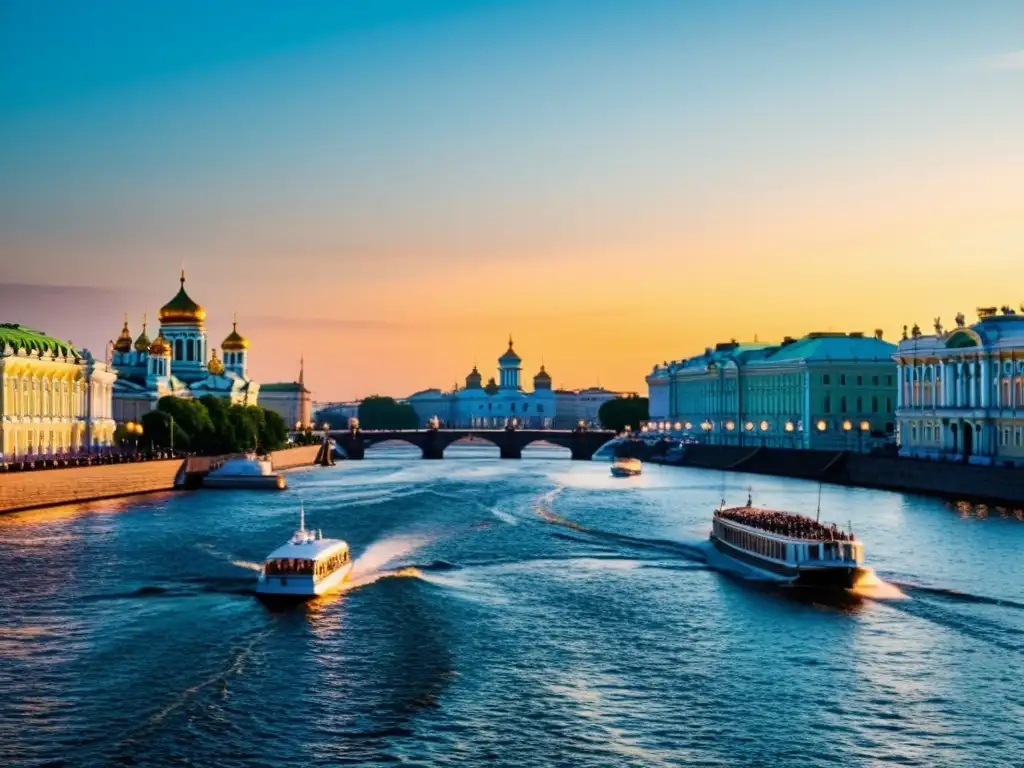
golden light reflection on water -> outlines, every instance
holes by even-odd
[[[68,504],[58,506],[14,512],[0,516],[0,529],[8,526],[27,525],[68,520],[87,515],[108,514],[120,512],[133,507],[138,507],[143,503],[161,502],[173,496],[175,492],[167,491],[135,496],[118,497],[102,500]]]
[[[977,503],[961,500],[947,504],[963,519],[977,519],[982,520],[990,518],[1009,519],[1014,519],[1024,522],[1024,508],[1019,508],[981,503]]]

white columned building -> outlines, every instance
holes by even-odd
[[[915,325],[899,344],[894,357],[898,365],[900,386],[898,414],[900,455],[998,465],[1024,465],[1024,342],[1024,316],[1005,305],[1000,311],[993,307],[978,309],[978,322],[968,326],[962,314],[957,316],[954,328],[946,331],[936,317],[933,334],[926,335]],[[917,385],[922,369],[925,387]]]

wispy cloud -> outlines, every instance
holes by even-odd
[[[1001,71],[1024,70],[1024,50],[1005,53],[990,57],[983,60],[981,66],[985,71]]]

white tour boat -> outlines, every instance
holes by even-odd
[[[863,567],[864,557],[863,544],[857,540],[851,530],[847,532],[833,525],[827,526],[811,518],[786,512],[756,508],[749,497],[745,507],[725,508],[724,503],[715,511],[710,538],[714,546],[722,553],[749,566],[771,573],[796,586],[826,589],[853,588],[870,569]]]
[[[283,475],[274,472],[270,458],[258,456],[254,453],[247,453],[241,456],[236,456],[228,459],[218,468],[209,472],[203,479],[203,487],[226,489],[258,489],[281,490],[286,489],[286,481]]]
[[[619,457],[614,459],[611,468],[611,475],[618,477],[628,477],[640,475],[642,471],[642,464],[640,460],[636,458]]]
[[[257,582],[256,593],[259,598],[270,604],[292,604],[302,602],[338,589],[350,575],[353,567],[348,542],[338,539],[324,539],[320,531],[306,531],[304,521],[304,511],[300,506],[300,526],[289,541],[268,555]]]

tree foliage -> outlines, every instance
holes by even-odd
[[[223,399],[208,395],[198,400],[191,400],[167,396],[158,400],[157,409],[146,414],[142,418],[145,440],[157,447],[169,447],[188,452],[207,455],[234,453],[257,449],[264,451],[278,450],[287,443],[287,428],[279,414],[260,407],[231,404]]]
[[[647,398],[634,395],[629,397],[612,399],[602,404],[598,414],[599,420],[604,427],[621,433],[627,426],[635,430],[639,428],[640,424],[649,418],[649,403]]]
[[[364,429],[414,429],[420,426],[418,417],[413,407],[406,403],[398,403],[394,398],[382,396],[371,396],[364,399],[359,405],[359,417],[360,427]]]

